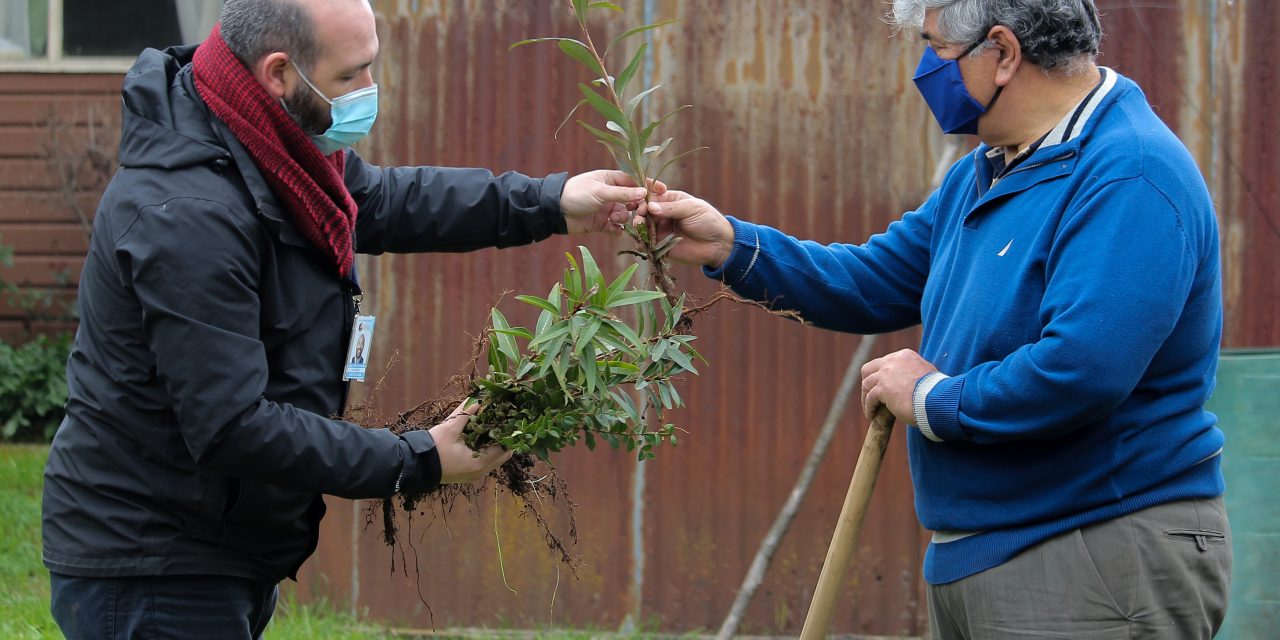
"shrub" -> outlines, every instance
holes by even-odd
[[[67,397],[65,370],[71,342],[69,334],[54,337],[39,336],[23,345],[15,347],[0,341],[0,371],[4,372],[0,380],[0,440],[12,442],[50,441],[58,426]]]

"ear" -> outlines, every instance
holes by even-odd
[[[288,55],[283,52],[273,52],[261,58],[252,69],[253,74],[258,81],[272,98],[279,99],[289,94],[293,87],[286,70],[290,66]]]
[[[1002,87],[1009,84],[1022,63],[1021,46],[1017,37],[1009,28],[1002,25],[997,25],[988,34],[988,40],[993,43],[994,47],[999,53],[1000,57],[997,63],[997,72],[995,78],[996,85]]]

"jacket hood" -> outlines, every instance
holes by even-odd
[[[190,63],[197,46],[145,49],[125,76],[122,91],[122,135],[119,152],[121,165],[134,168],[147,167],[171,170],[210,162],[229,157],[229,153],[210,125],[210,112],[195,92]]]

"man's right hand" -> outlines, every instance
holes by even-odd
[[[673,232],[683,239],[672,248],[668,255],[677,261],[720,269],[732,251],[735,236],[734,228],[720,212],[707,202],[682,191],[668,190],[664,194],[652,196],[648,204],[641,207],[640,215],[652,215],[656,223],[659,239]]]
[[[462,432],[469,420],[479,408],[478,403],[468,406],[464,403],[455,409],[449,418],[429,430],[435,442],[441,465],[441,477],[440,484],[469,483],[478,480],[510,459],[513,453],[497,445],[486,447],[477,453],[467,446],[462,438]]]

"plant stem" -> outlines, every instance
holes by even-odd
[[[651,265],[652,272],[651,276],[657,289],[665,294],[670,304],[675,305],[679,299],[679,295],[674,291],[674,281],[669,272],[669,267],[664,256],[657,255],[656,250],[660,240],[657,236],[656,223],[652,216],[645,216],[645,223],[647,232],[642,238],[634,238],[639,248]],[[629,136],[635,136],[639,128],[630,115],[626,113],[622,97],[618,94],[607,68],[603,55],[597,49],[584,20],[580,25],[588,48],[597,61],[603,74],[602,81],[608,89],[610,98],[628,120],[630,128]],[[639,185],[646,189],[645,203],[648,203],[652,194],[643,161],[644,151],[633,146],[631,152],[640,155],[631,157],[631,164],[636,173],[635,177],[638,181]],[[687,327],[689,321],[682,319],[682,325]]]

